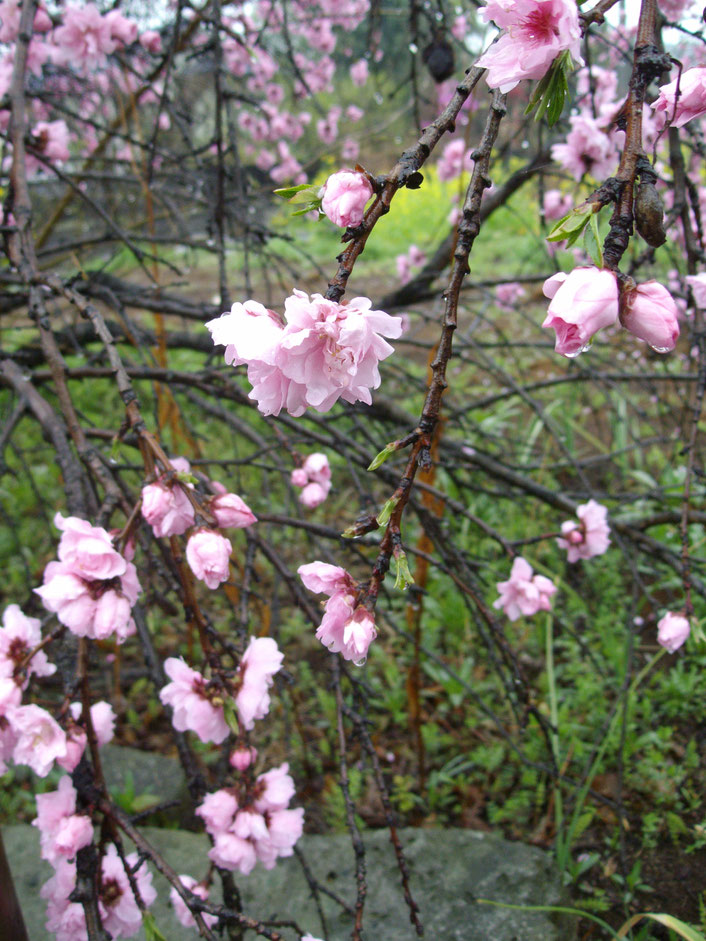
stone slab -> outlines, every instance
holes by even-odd
[[[575,924],[544,913],[518,911],[479,904],[475,900],[483,898],[514,904],[543,905],[562,904],[560,881],[549,855],[539,849],[505,841],[495,835],[466,830],[432,830],[406,829],[399,832],[409,865],[412,892],[419,905],[427,941],[572,941],[575,937]],[[298,859],[281,860],[269,873],[260,867],[247,877],[236,874],[245,912],[259,919],[295,920],[303,930],[327,941],[349,941],[353,920],[325,895],[319,896],[327,923],[324,931]],[[412,941],[416,936],[406,909],[387,830],[364,832],[368,885],[363,934],[365,941]],[[31,941],[44,941],[50,937],[44,928],[44,902],[38,897],[41,884],[52,874],[49,865],[39,859],[38,830],[26,824],[4,828],[3,837]],[[355,899],[354,856],[347,835],[304,836],[298,845],[318,882],[353,905]],[[178,872],[203,877],[208,843],[204,835],[178,830],[143,828],[146,837]],[[195,930],[181,927],[170,910],[167,884],[158,874],[154,877],[159,899],[153,909],[158,925],[168,941],[186,941],[197,937]],[[280,929],[287,941],[294,941],[299,935],[288,929]]]

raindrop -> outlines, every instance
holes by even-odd
[[[362,657],[362,658],[356,661],[353,661],[354,666],[358,667],[362,667],[366,665],[367,659],[366,657]]]
[[[408,47],[410,52],[415,55],[418,51],[418,47],[415,43],[411,42]]]
[[[374,95],[374,99],[377,104],[382,104],[384,100],[384,99],[383,95],[379,92],[378,92]]]
[[[673,348],[671,347],[661,347],[653,345],[651,345],[651,347],[655,352],[660,353],[665,353],[669,352]]]

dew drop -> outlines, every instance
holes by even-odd
[[[660,347],[652,345],[652,349],[656,352],[662,354],[669,352],[670,352],[671,348],[672,347]]]
[[[411,42],[408,47],[410,52],[415,55],[418,51],[418,47],[415,43]]]
[[[354,666],[358,667],[362,667],[366,665],[367,659],[366,657],[362,657],[361,659],[354,661],[353,662]]]

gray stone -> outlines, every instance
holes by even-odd
[[[476,899],[488,899],[516,905],[555,905],[563,903],[560,882],[549,855],[539,849],[505,841],[495,835],[466,830],[404,830],[399,833],[409,865],[411,890],[420,907],[427,941],[573,941],[576,927],[571,920],[559,921],[552,915],[478,904]],[[302,929],[328,941],[349,941],[353,920],[331,898],[319,896],[328,923],[325,934],[298,859],[280,860],[271,872],[258,868],[248,877],[236,875],[246,913],[256,918],[296,921]],[[399,875],[387,830],[365,832],[368,895],[365,904],[364,941],[411,941],[416,937],[402,896]],[[39,858],[37,830],[22,824],[4,829],[3,838],[32,941],[45,941],[44,902],[38,898],[39,887],[52,872]],[[353,905],[355,900],[354,858],[349,838],[344,835],[303,837],[298,845],[318,882]],[[208,841],[203,834],[144,827],[143,833],[178,873],[187,873],[199,878],[204,874]],[[194,941],[196,931],[180,927],[169,907],[167,883],[157,874],[153,880],[159,894],[153,910],[158,925],[168,941]],[[290,929],[281,928],[282,935],[292,941],[299,936]]]
[[[177,759],[125,746],[109,744],[102,747],[100,752],[104,775],[110,792],[114,796],[122,794],[133,794],[141,798],[148,795],[152,795],[155,804],[178,801],[180,806],[169,814],[174,819],[179,819],[183,804],[189,800],[184,775],[180,764]]]

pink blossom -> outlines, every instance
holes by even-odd
[[[588,503],[577,507],[576,514],[580,522],[567,521],[562,524],[561,529],[564,538],[557,539],[558,546],[567,551],[567,559],[570,563],[600,555],[606,552],[610,543],[609,534],[610,528],[607,522],[607,508],[591,499]]]
[[[160,33],[154,30],[146,30],[140,34],[139,39],[140,44],[144,49],[152,54],[158,54],[162,51],[161,37]]]
[[[341,568],[317,561],[299,567],[298,573],[306,587],[317,593],[327,593],[329,597],[325,604],[324,615],[315,636],[332,652],[341,652],[344,658],[361,664],[365,661],[369,647],[377,635],[375,623],[371,613],[361,605],[356,605],[357,587],[350,574]]]
[[[40,153],[50,162],[62,162],[68,160],[70,156],[69,145],[69,130],[64,120],[57,120],[49,122],[40,121],[32,129],[32,147]]]
[[[448,182],[460,176],[464,169],[470,169],[470,151],[462,139],[457,139],[448,143],[445,147],[437,164],[437,169],[439,180],[443,182]]]
[[[262,814],[287,808],[295,792],[294,782],[289,773],[289,766],[287,762],[280,766],[258,776],[255,789],[258,796],[254,802],[255,809]]]
[[[522,79],[541,79],[560,52],[568,50],[575,62],[582,63],[579,52],[581,36],[576,5],[572,0],[516,0],[510,3],[505,0],[490,0],[480,13],[486,21],[493,20],[498,27],[506,31],[477,62],[477,66],[489,69],[486,79],[490,87],[497,88],[504,93],[514,88]]]
[[[273,677],[280,669],[284,656],[279,650],[274,639],[266,637],[258,638],[252,637],[243,655],[239,669],[239,675],[241,686],[236,696],[236,704],[241,722],[246,730],[251,730],[256,719],[264,718],[269,710],[270,703],[269,690],[273,681]]]
[[[350,76],[354,85],[361,87],[365,85],[367,81],[369,73],[368,62],[364,59],[359,60],[350,67]]]
[[[219,527],[224,528],[244,528],[257,522],[257,518],[239,495],[232,493],[222,493],[211,499],[209,507]]]
[[[182,534],[194,524],[195,515],[193,505],[184,491],[183,485],[174,480],[171,484],[164,481],[160,481],[147,485],[142,489],[141,514],[152,527],[156,537],[165,537]]]
[[[342,227],[357,226],[363,221],[365,206],[374,193],[372,187],[366,176],[362,173],[345,169],[330,176],[327,180],[323,189],[322,200],[322,210],[335,225]]]
[[[602,180],[613,172],[617,163],[618,155],[615,142],[610,139],[597,120],[584,113],[570,117],[571,129],[564,143],[554,144],[551,149],[552,159],[574,176],[576,180],[581,180],[585,173],[596,179]]]
[[[320,505],[325,501],[328,494],[328,488],[316,482],[313,482],[308,484],[303,488],[299,498],[300,503],[305,507],[309,509],[313,509]]]
[[[73,573],[85,579],[108,580],[124,574],[127,566],[125,559],[114,549],[110,535],[104,528],[92,526],[88,521],[75,517],[64,518],[58,511],[54,518],[54,523],[62,532],[58,550],[58,557]]]
[[[229,540],[213,530],[207,529],[200,529],[190,536],[186,548],[186,556],[188,564],[196,577],[205,582],[208,588],[214,589],[229,578],[229,561],[232,550],[232,546]]]
[[[99,906],[104,929],[114,938],[124,937],[129,938],[136,934],[143,924],[142,915],[133,894],[124,865],[118,854],[116,847],[112,843],[108,848],[101,865],[102,874]],[[144,862],[138,867],[138,857],[136,853],[131,853],[124,858],[127,865],[132,870],[142,901],[148,909],[156,899],[156,892],[152,885],[152,875]]]
[[[501,596],[492,603],[494,608],[503,610],[512,622],[521,616],[532,616],[541,610],[550,611],[552,606],[551,596],[556,592],[556,588],[550,579],[540,575],[533,575],[533,570],[529,563],[522,556],[514,559],[509,581],[497,583],[497,589]]]
[[[13,730],[17,737],[12,756],[15,764],[28,765],[39,777],[45,777],[52,768],[56,760],[65,756],[67,750],[66,735],[49,713],[38,705],[19,706],[11,712],[10,719]]]
[[[552,299],[542,326],[556,330],[556,352],[573,358],[589,347],[592,336],[600,329],[616,322],[618,318],[618,287],[614,272],[593,267],[578,267],[568,274],[561,272],[544,281],[544,295]]]
[[[163,687],[159,695],[163,704],[173,706],[173,726],[179,731],[191,730],[195,732],[204,743],[210,741],[220,744],[228,735],[229,729],[224,716],[222,692],[215,685],[210,687],[201,673],[192,669],[180,658],[168,658],[164,665],[165,672],[172,682]]]
[[[90,714],[93,727],[98,745],[103,745],[108,743],[114,738],[114,730],[117,717],[112,707],[108,702],[103,701],[99,701],[90,706]],[[78,721],[81,717],[82,711],[81,703],[75,702],[70,705],[70,712],[74,720]]]
[[[364,117],[364,111],[356,105],[349,105],[345,111],[345,115],[347,120],[352,123],[355,123]]]
[[[706,273],[703,272],[695,275],[686,276],[686,282],[691,288],[695,306],[706,311]]]
[[[693,119],[706,114],[706,68],[693,68],[682,73],[680,80],[676,79],[672,82],[659,88],[659,96],[652,105],[656,112],[662,112],[665,121],[675,127],[681,127]],[[675,111],[675,100],[677,92],[677,82],[679,86],[679,97],[677,101]]]
[[[229,762],[232,767],[243,773],[257,759],[257,749],[251,746],[234,749],[229,756]]]
[[[310,298],[303,292],[296,290],[285,302],[286,327],[279,324],[275,314],[253,301],[233,305],[232,311],[207,324],[215,344],[226,345],[226,361],[236,365],[248,361],[248,377],[253,387],[250,397],[256,400],[262,414],[278,414],[284,406],[291,415],[299,416],[310,406],[321,412],[328,411],[339,397],[349,402],[363,401],[371,404],[370,388],[377,388],[380,383],[378,361],[390,355],[394,350],[380,335],[398,337],[401,331],[401,320],[372,309],[368,298],[355,298],[345,305],[329,301],[317,293]]]
[[[668,290],[656,281],[652,280],[638,285],[632,290],[622,294],[621,299],[620,320],[623,326],[640,339],[645,340],[655,351],[663,353],[673,350],[679,336],[678,311],[674,300]]]
[[[460,43],[464,41],[469,31],[466,15],[462,14],[458,14],[454,19],[450,31],[453,37],[457,39]]]
[[[543,207],[545,219],[549,221],[558,220],[568,213],[573,207],[573,202],[570,196],[563,196],[558,189],[550,189],[544,194]]]
[[[196,922],[192,913],[176,889],[172,887],[169,894],[171,902],[178,920],[185,927],[196,927]],[[179,879],[183,886],[203,901],[208,901],[209,893],[205,885],[197,882],[194,878],[188,875],[180,875]],[[202,913],[202,917],[207,927],[211,927],[219,920],[216,916],[206,913]]]
[[[302,466],[298,468],[294,468],[291,473],[290,480],[292,485],[300,488],[305,486],[308,482],[308,475]]]
[[[41,857],[55,866],[60,858],[72,859],[80,849],[90,843],[93,838],[93,827],[89,816],[76,813],[76,800],[77,794],[68,775],[61,777],[57,791],[36,795],[37,817],[32,824],[40,830]]]
[[[683,645],[689,636],[690,632],[690,624],[688,619],[681,614],[677,614],[669,612],[662,617],[658,623],[658,642],[662,647],[666,648],[669,653],[673,653]]]
[[[499,305],[508,309],[512,309],[515,305],[526,293],[522,285],[517,282],[509,282],[497,285],[495,291],[496,299]]]
[[[7,607],[3,615],[3,625],[0,629],[0,676],[12,676],[15,670],[33,648],[41,642],[41,625],[39,619],[26,617],[16,603]],[[25,667],[27,678],[33,674],[40,677],[52,675],[56,670],[55,666],[49,662],[44,651],[39,650],[32,658]]]
[[[327,456],[319,451],[307,456],[301,468],[296,468],[292,471],[291,478],[292,485],[303,488],[298,500],[307,508],[314,508],[324,502],[331,488],[331,472]]]
[[[130,45],[137,40],[138,32],[138,24],[128,19],[117,9],[113,9],[106,14],[105,18],[110,27],[111,37],[118,42],[126,45]]]
[[[56,44],[55,57],[57,64],[71,66],[86,74],[105,65],[107,56],[115,50],[116,44],[111,31],[111,25],[107,17],[104,17],[93,3],[88,3],[82,6],[68,6],[64,13],[63,24],[54,31],[54,40]]]

